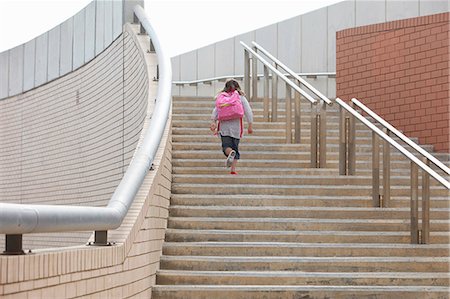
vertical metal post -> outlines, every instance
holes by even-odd
[[[263,101],[264,111],[264,121],[268,122],[269,120],[269,71],[268,67],[264,65],[264,97]]]
[[[326,102],[322,101],[321,108],[320,107],[319,130],[319,167],[322,168],[326,168],[326,150],[327,146],[326,137],[327,132],[326,111],[326,106],[327,106]]]
[[[22,246],[22,234],[12,234],[8,235],[8,233],[5,238],[5,250],[2,254],[9,255],[20,255],[24,254],[24,252]]]
[[[349,116],[348,129],[347,156],[347,174],[350,175],[355,175],[356,169],[356,130],[355,117],[352,115]],[[354,105],[352,101],[350,104],[353,109]]]
[[[248,51],[246,50],[244,50],[244,91],[248,96],[249,99],[250,97],[250,56]]]
[[[257,87],[258,78],[257,69],[258,62],[257,59],[253,55],[252,60],[252,95],[251,97],[253,102],[256,102],[257,100],[257,92],[258,94]],[[257,49],[256,46],[255,48],[254,46],[253,49],[256,53]]]
[[[430,240],[429,241],[430,233],[430,185],[429,174],[425,171],[422,170],[422,238],[421,243],[425,244],[429,244]],[[424,156],[422,160],[429,167],[429,160]]]
[[[390,146],[388,142],[387,141],[383,141],[383,194],[382,207],[389,207],[390,197]],[[385,128],[383,130],[389,137],[389,130]]]
[[[294,137],[295,143],[300,143],[301,139],[301,107],[300,94],[297,92],[296,91],[294,96],[295,106],[295,119],[294,126],[295,130]],[[297,84],[300,88],[300,82],[301,81],[297,80]]]
[[[345,119],[345,110],[341,107],[339,107],[339,174],[342,175],[346,175],[347,173],[347,142],[346,138],[347,134],[346,129],[347,131]]]
[[[290,144],[291,142],[292,144],[292,114],[291,95],[291,87],[287,82],[286,84],[286,97],[285,101],[286,117],[286,143]]]
[[[311,121],[310,119],[311,127],[311,167],[316,169],[317,165],[317,122],[315,110],[315,106],[311,103]]]
[[[379,169],[379,139],[375,132],[372,132],[372,194],[373,206],[375,207],[379,207],[380,205],[380,197],[379,199],[380,193],[379,188],[380,184]]]
[[[418,216],[418,165],[413,162],[411,162],[411,205],[410,203],[411,211],[411,222],[410,227],[411,225],[411,244],[417,244],[419,243],[419,239]]]
[[[95,231],[94,244],[92,245],[108,245],[107,236],[107,231]]]
[[[272,76],[272,110],[271,112],[272,122],[276,122],[278,117],[277,109],[278,101],[278,79],[277,75],[273,73]],[[277,65],[278,64],[274,64],[275,69]]]

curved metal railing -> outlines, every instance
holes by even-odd
[[[103,245],[107,243],[107,230],[119,228],[145,177],[151,166],[163,135],[170,111],[172,78],[170,57],[166,55],[160,43],[157,35],[150,23],[143,8],[137,5],[134,9],[134,13],[149,36],[155,48],[158,59],[160,78],[158,86],[157,99],[148,128],[143,135],[140,144],[136,150],[128,168],[106,207],[101,207],[50,205],[33,205],[0,203],[0,233],[6,234],[6,253],[21,253],[22,234],[31,233],[81,231],[92,230],[96,231],[96,239],[94,244]]]

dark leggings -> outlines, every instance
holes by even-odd
[[[230,148],[234,150],[236,152],[235,159],[240,159],[240,154],[238,148],[240,140],[240,139],[235,138],[230,136],[221,136],[222,144],[222,149],[225,156],[229,156],[226,153],[226,148]]]

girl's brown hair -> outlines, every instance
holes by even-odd
[[[239,84],[236,80],[232,79],[229,79],[225,84],[225,86],[222,92],[227,92],[232,88],[234,88],[241,96],[245,96],[245,94],[241,89]]]

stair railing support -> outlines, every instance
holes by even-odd
[[[269,121],[269,83],[270,85],[269,78],[269,71],[268,67],[264,65],[264,93],[263,106],[264,111],[263,113],[264,117],[264,121],[267,122]]]
[[[372,132],[372,196],[373,206],[376,207],[380,207],[380,182],[379,155],[379,138],[375,132]]]
[[[250,55],[248,51],[246,50],[244,50],[244,90],[248,97],[250,97]]]
[[[277,114],[278,108],[277,110],[278,98],[278,77],[277,75],[273,73],[272,76],[272,97],[271,101],[272,101],[271,120],[272,122],[276,122],[278,118],[278,112]],[[274,62],[274,67],[277,68],[277,64],[275,63]]]
[[[257,70],[258,62],[256,58],[257,57],[252,57],[252,70],[251,74],[252,78],[252,93],[251,98],[252,102],[256,102],[257,98],[258,91],[257,89],[258,77]],[[253,49],[256,53],[257,52],[257,48],[255,47],[253,47]]]
[[[346,113],[344,109],[340,106],[339,107],[339,174],[342,175],[347,175],[347,130],[345,122],[346,116],[345,118]]]
[[[422,223],[421,244],[429,244],[430,240],[429,241],[430,233],[430,179],[429,175],[426,171],[422,171]],[[430,160],[424,156],[422,160],[428,167],[430,164]]]
[[[287,82],[286,84],[285,99],[286,119],[286,143],[291,145],[292,141],[292,108],[291,101],[292,95],[291,88]]]
[[[311,117],[310,121],[311,125],[311,141],[310,139],[311,145],[311,168],[317,168],[318,164],[317,162],[318,156],[318,143],[317,138],[318,138],[317,134],[318,120],[318,115],[315,110],[316,107],[311,103]]]
[[[23,236],[22,234],[6,234],[5,239],[5,250],[2,255],[21,255],[25,254],[23,250],[22,242]]]
[[[381,207],[389,207],[390,203],[391,192],[390,191],[390,146],[388,142],[387,141],[383,141],[383,195],[382,200]],[[385,134],[389,136],[390,131],[388,129],[384,128],[383,130]]]
[[[356,123],[354,115],[350,115],[348,119],[347,126],[347,170],[348,168],[347,173],[349,175],[355,175],[356,169]],[[354,108],[354,104],[350,103],[350,107]]]
[[[326,138],[327,131],[326,118],[326,111],[327,103],[323,101],[322,101],[320,109],[319,119],[318,123],[318,127],[319,133],[318,131],[319,141],[318,139],[319,147],[319,163],[318,167],[321,168],[326,168],[326,149],[327,145]]]
[[[294,119],[295,117],[294,126],[294,142],[296,143],[300,143],[301,141],[301,103],[300,94],[297,92],[295,92],[294,99],[295,110],[295,114]],[[301,83],[298,79],[296,83],[300,87],[301,87]]]
[[[411,200],[410,205],[411,211],[410,220],[411,240],[411,244],[420,244],[419,231],[418,220],[419,216],[418,209],[418,165],[411,161]]]

